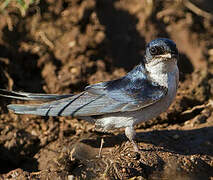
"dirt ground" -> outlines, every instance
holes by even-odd
[[[16,115],[6,109],[6,104],[22,102],[0,97],[0,178],[5,179],[128,179],[136,180],[149,179],[169,179],[186,180],[213,179],[213,73],[213,0],[207,0],[182,1],[122,0],[46,0],[30,7],[24,18],[16,8],[9,8],[0,14],[0,88],[29,92],[46,93],[77,93],[83,90],[86,85],[118,78],[124,75],[142,60],[146,42],[158,37],[167,37],[175,41],[180,52],[180,59],[178,63],[180,71],[180,83],[176,99],[167,112],[152,120],[142,123],[136,127],[137,135],[137,142],[141,150],[139,153],[135,153],[132,146],[127,140],[122,129],[106,134],[94,131],[94,125],[69,117],[41,117],[29,115]],[[105,142],[101,158],[97,157],[102,136]]]

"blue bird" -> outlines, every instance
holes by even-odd
[[[177,64],[178,56],[178,51],[174,42],[171,40],[164,38],[158,38],[147,44],[145,52],[144,61],[138,65],[131,71],[127,75],[116,80],[94,84],[86,87],[84,91],[76,95],[71,94],[65,95],[43,94],[28,93],[9,91],[1,89],[0,94],[2,96],[24,100],[35,100],[48,101],[42,104],[25,105],[11,104],[6,107],[18,114],[31,114],[45,116],[70,116],[79,118],[94,123],[97,128],[103,131],[112,130],[116,128],[125,128],[125,133],[128,138],[133,144],[135,151],[138,151],[138,147],[134,141],[135,133],[134,126],[139,123],[148,120],[157,116],[162,112],[166,111],[175,98],[179,80],[179,72]]]

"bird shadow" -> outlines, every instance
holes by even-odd
[[[155,146],[161,147],[159,151],[168,152],[175,153],[173,154],[188,155],[200,154],[203,155],[213,155],[212,149],[213,147],[213,127],[205,127],[203,128],[191,130],[156,130],[147,132],[143,132],[137,133],[136,138],[136,142],[141,143],[153,144]],[[89,145],[93,147],[98,148],[100,147],[101,139],[103,136],[104,138],[104,144],[103,148],[109,147],[113,147],[116,145],[120,145],[128,140],[125,136],[124,134],[113,135],[111,134],[106,135],[98,133],[98,134],[102,136],[97,136],[96,138],[86,139],[81,140],[81,142]],[[148,150],[142,148],[141,151],[153,151],[152,149]]]

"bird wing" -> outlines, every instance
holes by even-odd
[[[154,82],[149,79],[144,71],[144,67],[139,65],[124,77],[120,79],[112,81],[97,84],[86,87],[86,91],[97,96],[101,97],[99,101],[100,104],[107,103],[105,107],[100,109],[101,114],[102,113],[122,112],[127,111],[134,111],[143,108],[152,104],[158,101],[164,97],[167,93],[167,88],[161,86]],[[110,103],[113,99],[113,104],[107,104],[108,100]]]
[[[80,93],[80,94],[50,102],[39,105],[8,105],[8,108],[20,114],[33,114],[47,116],[74,116],[76,117],[83,116],[102,115],[107,113],[111,113],[129,111],[134,111],[150,105],[158,101],[164,97],[167,93],[167,89],[155,83],[148,79],[144,71],[144,68],[140,65],[125,76],[119,79],[112,81],[100,83],[89,86],[86,87],[84,92]]]

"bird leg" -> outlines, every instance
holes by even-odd
[[[101,156],[103,146],[104,142],[104,138],[101,138],[101,144],[99,150],[98,156],[96,157],[100,158]]]
[[[139,150],[137,145],[134,140],[136,133],[133,126],[129,126],[131,127],[126,127],[125,130],[125,134],[129,140],[132,144],[135,151],[136,152],[140,151]]]

